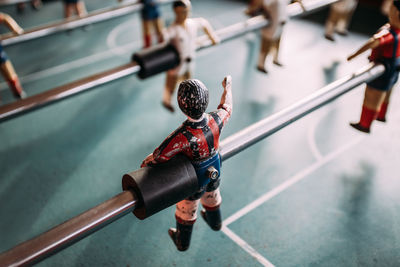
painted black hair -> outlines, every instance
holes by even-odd
[[[174,1],[173,4],[173,9],[177,8],[175,7],[180,7],[180,6],[184,7],[188,7],[187,1]]]
[[[200,119],[203,114],[206,110],[208,105],[209,99],[209,92],[205,85],[200,81],[196,79],[191,79],[183,81],[179,86],[178,93],[177,99],[178,97],[178,102],[179,106],[183,113],[193,119]]]

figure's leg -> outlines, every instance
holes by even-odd
[[[65,19],[67,19],[71,17],[73,12],[74,6],[74,4],[68,3],[64,3],[64,13]]]
[[[85,4],[82,0],[78,1],[75,5],[75,8],[76,14],[80,17],[86,16],[87,14],[87,12]]]
[[[190,245],[190,243],[193,226],[197,218],[197,211],[200,195],[201,197],[202,192],[198,192],[193,196],[177,203],[175,216],[176,220],[176,228],[170,228],[168,232],[171,238],[179,251],[184,251],[188,249]]]
[[[337,23],[335,29],[335,31],[339,34],[343,35],[347,35],[347,29],[350,13],[348,12],[342,12],[338,14],[338,18]]]
[[[281,36],[279,36],[278,39],[277,39],[273,41],[273,45],[275,49],[275,55],[274,53],[273,63],[278,66],[282,67],[284,65],[279,61],[278,56],[279,58],[280,41],[281,43]]]
[[[8,60],[6,61],[0,65],[1,71],[10,88],[12,92],[15,97],[21,99],[26,97],[26,93],[24,92],[19,80],[19,79],[13,67],[12,63]]]
[[[32,0],[31,3],[32,8],[35,10],[39,10],[42,5],[42,1],[40,0]]]
[[[381,10],[382,14],[386,15],[387,17],[389,14],[390,7],[391,5],[393,0],[383,0],[381,7]]]
[[[167,72],[166,81],[162,102],[163,106],[167,109],[172,112],[174,112],[174,108],[171,103],[171,99],[177,85],[178,80],[178,76],[174,73],[170,71]]]
[[[339,17],[336,29],[337,33],[341,34],[342,35],[347,35],[348,33],[348,28],[352,17],[355,10],[355,7],[351,9],[346,11],[347,12],[342,12],[339,16]]]
[[[272,40],[262,37],[261,42],[260,54],[259,55],[257,69],[262,72],[267,73],[267,71],[265,67],[265,64],[266,58],[270,51],[272,47]]]
[[[385,98],[381,106],[380,107],[378,115],[376,120],[383,122],[386,122],[386,116],[387,110],[389,103],[390,98],[393,88],[386,93]]]
[[[19,13],[23,13],[25,9],[25,3],[21,2],[23,3],[18,3],[17,6],[17,12]]]
[[[351,126],[363,132],[370,133],[370,127],[372,123],[377,117],[381,106],[385,98],[386,92],[379,90],[373,88],[367,85],[365,92],[365,95],[361,115],[359,123],[350,123]]]
[[[158,19],[153,20],[154,27],[157,35],[158,43],[162,43],[164,41],[163,32],[164,24],[163,26],[163,22],[160,18],[156,18]]]
[[[337,22],[338,18],[338,13],[333,5],[331,5],[329,15],[325,24],[325,37],[327,40],[334,41],[334,37],[333,36]]]
[[[201,214],[203,218],[207,223],[210,227],[212,229],[215,231],[219,231],[220,230],[222,226],[222,222],[220,209],[220,205],[222,201],[222,199],[220,193],[219,188],[217,188],[213,190],[204,194],[201,199],[202,206],[205,208],[201,212]]]
[[[142,27],[143,33],[144,43],[143,47],[146,48],[150,47],[152,42],[151,39],[151,31],[150,27],[151,21],[149,20],[142,19]]]

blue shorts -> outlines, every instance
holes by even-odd
[[[81,0],[65,0],[63,1],[67,4],[75,4],[79,2]]]
[[[8,59],[8,57],[6,53],[3,49],[2,45],[0,43],[0,64],[1,64],[5,63]]]
[[[389,91],[395,84],[398,81],[399,73],[396,66],[400,66],[400,58],[396,59],[395,64],[394,65],[392,59],[383,59],[376,62],[378,63],[382,63],[385,67],[385,71],[382,75],[375,79],[367,83],[367,85],[377,90],[382,91]]]
[[[143,10],[142,8],[141,15],[143,20],[151,20],[158,19],[160,16],[160,12],[158,4],[153,4],[154,1],[150,0],[151,1],[145,0],[141,2],[144,4]]]
[[[212,166],[220,173],[220,165],[221,167],[220,156],[217,152],[214,156],[204,161],[197,163],[192,163],[195,169],[197,175],[199,186],[200,189],[205,187],[210,183],[210,179],[206,174],[208,168]]]

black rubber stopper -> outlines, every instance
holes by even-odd
[[[139,203],[133,212],[135,216],[142,220],[192,195],[198,191],[198,182],[195,170],[193,166],[185,156],[179,155],[166,163],[151,167],[145,167],[124,175],[122,181],[123,190],[130,190],[134,192],[139,199]]]
[[[164,72],[175,67],[179,65],[180,61],[179,55],[175,47],[171,44],[162,44],[140,51],[132,55],[132,60],[136,62],[140,65],[141,69],[137,75],[142,79],[155,75],[159,73]]]

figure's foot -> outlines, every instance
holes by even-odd
[[[366,133],[370,133],[370,129],[362,126],[358,123],[350,123],[350,127],[351,126],[356,129],[362,132]]]
[[[162,101],[162,105],[168,110],[171,112],[174,112],[174,107],[170,104],[172,103],[168,103],[164,101]]]
[[[175,245],[179,251],[186,251],[189,247],[189,245],[186,246],[182,245],[182,242],[179,242],[179,238],[177,237],[178,233],[176,229],[174,228],[170,228],[168,231],[168,233]]]
[[[221,215],[219,209],[214,211],[208,211],[207,213],[205,209],[201,210],[201,216],[210,227],[211,229],[215,231],[219,231],[222,227]]]
[[[325,39],[326,39],[330,41],[334,42],[335,40],[333,36],[329,34],[326,34],[324,35]]]
[[[263,67],[257,66],[257,70],[266,74],[269,72],[264,68],[266,67]]]
[[[32,8],[35,10],[39,10],[41,8],[42,4],[43,3],[39,0],[34,0],[36,1],[32,1],[31,4]]]
[[[275,60],[274,59],[273,64],[275,64],[276,66],[283,67],[283,64],[278,61],[279,60]]]
[[[385,117],[383,118],[379,118],[379,117],[375,120],[382,122],[386,122],[387,121]]]
[[[338,30],[335,32],[342,36],[347,36],[348,35],[348,31],[346,30],[339,30],[338,32]]]
[[[21,92],[18,96],[19,99],[24,99],[28,96],[27,95],[25,91],[21,91]]]

